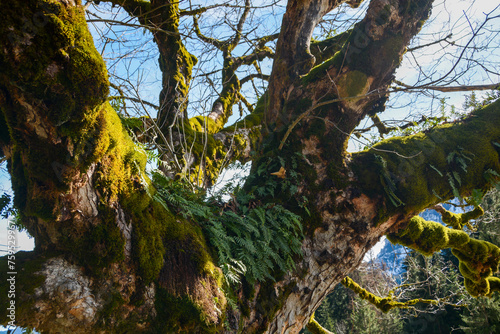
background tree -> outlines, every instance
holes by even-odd
[[[469,333],[475,332],[478,333],[493,333],[500,328],[500,320],[499,316],[500,304],[499,296],[496,294],[490,298],[480,297],[469,301],[467,309],[462,312],[461,316],[464,324],[461,328],[464,332]],[[485,215],[476,221],[477,230],[476,234],[480,237],[491,242],[498,242],[500,237],[498,230],[500,207],[500,192],[498,187],[488,193],[485,197],[482,204],[485,209]]]
[[[411,299],[418,298],[434,299],[439,302],[435,305],[429,304],[421,305],[417,305],[412,309],[405,312],[404,333],[436,333],[451,332],[457,330],[461,324],[461,317],[462,310],[460,305],[464,306],[471,299],[463,287],[462,283],[463,279],[459,274],[458,263],[454,263],[455,257],[449,251],[435,254],[431,258],[426,258],[414,252],[410,253],[405,261],[406,271],[406,278],[405,283],[411,284],[411,288],[405,292],[405,298]]]
[[[85,6],[78,1],[56,0],[0,1],[3,23],[0,29],[0,149],[11,177],[20,223],[35,239],[35,251],[15,254],[15,263],[3,256],[1,265],[16,271],[16,323],[46,332],[242,332],[297,333],[310,321],[310,329],[318,327],[310,318],[324,297],[353,269],[385,232],[392,240],[427,254],[452,247],[471,295],[487,295],[500,288],[500,281],[491,274],[499,269],[500,249],[489,243],[469,238],[461,229],[471,215],[449,218],[449,229],[416,217],[421,210],[457,196],[473,196],[499,182],[500,101],[477,110],[464,119],[409,136],[387,139],[364,151],[352,154],[347,152],[348,139],[367,116],[383,135],[387,129],[376,115],[382,112],[391,90],[471,90],[460,81],[464,66],[477,63],[473,56],[483,46],[488,52],[488,39],[479,39],[497,17],[494,11],[481,16],[449,69],[420,78],[415,85],[394,82],[394,75],[408,47],[431,14],[432,0],[371,0],[349,28],[327,38],[311,39],[324,16],[345,2],[328,0],[288,1],[278,33],[253,38],[245,26],[254,5],[249,1],[199,6],[189,2],[122,0],[101,1],[123,8],[135,21],[130,24],[150,32],[157,51],[162,83],[157,104],[128,94],[120,83],[110,84],[105,62],[95,46],[85,19]],[[222,56],[218,94],[208,110],[197,116],[189,115],[189,92],[197,59],[184,44],[188,34],[215,49]],[[250,175],[228,203],[204,196],[204,188],[214,183],[223,165],[232,160],[252,161]],[[230,32],[211,36],[197,15],[227,7],[233,15],[224,20]],[[126,99],[159,111],[139,120],[116,113]],[[158,150],[161,171],[146,172],[147,155],[126,130],[124,124],[153,150]],[[269,80],[254,107],[241,94],[242,81]],[[240,101],[252,112],[241,121],[226,126],[234,107]],[[494,61],[478,68],[497,80],[498,67]],[[0,300],[2,323],[7,324],[9,300]],[[257,62],[273,57],[269,78]],[[0,294],[8,295],[7,271],[2,271]],[[118,94],[109,103],[109,87],[113,85]],[[253,47],[239,53],[242,41]],[[393,300],[383,299],[384,308],[395,305]],[[255,72],[240,76],[245,65]],[[362,1],[345,1],[355,9]],[[495,88],[499,81],[478,88]],[[276,39],[275,49],[265,46]]]

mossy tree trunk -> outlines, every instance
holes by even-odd
[[[252,172],[243,190],[250,192],[270,182],[291,182],[297,191],[262,195],[255,203],[276,203],[301,216],[305,235],[302,245],[303,256],[295,258],[296,269],[254,286],[244,283],[237,296],[238,307],[230,308],[222,290],[222,276],[198,223],[172,212],[154,200],[154,189],[144,173],[146,157],[137,149],[106,99],[109,85],[105,65],[92,43],[80,1],[56,0],[1,0],[0,57],[0,154],[6,158],[22,223],[37,242],[34,252],[17,254],[17,324],[51,333],[193,332],[299,333],[323,298],[360,262],[364,255],[384,234],[403,228],[419,211],[455,196],[491,186],[488,171],[499,172],[500,102],[496,102],[466,120],[414,136],[387,140],[367,151],[351,155],[346,152],[347,139],[363,117],[383,111],[387,88],[408,44],[430,14],[431,0],[372,1],[365,17],[354,29],[323,43],[324,53],[309,49],[312,31],[323,16],[342,2],[325,0],[289,1],[277,47],[268,93],[262,98],[247,124],[251,127],[264,120],[263,128],[251,129],[240,138],[245,149],[232,158],[249,158],[248,145],[254,149]],[[123,7],[131,14],[161,27],[154,36],[160,51],[160,67],[163,73],[160,119],[170,126],[173,118],[185,116],[185,106],[194,58],[186,51],[178,34],[179,5],[168,1],[110,1]],[[446,158],[453,152],[474,152],[474,158],[454,190],[444,175],[460,171]],[[232,128],[215,127],[207,150],[226,152],[224,136]],[[0,316],[3,325],[9,321],[3,296],[7,294],[5,271],[2,266]],[[213,154],[211,179],[216,178],[220,155]],[[194,123],[189,131],[202,133]],[[230,109],[220,113],[226,120]],[[346,2],[355,7],[359,1]]]

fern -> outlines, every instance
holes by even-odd
[[[436,167],[431,164],[428,165],[434,170],[442,177],[443,177],[443,173],[439,171]]]
[[[218,250],[219,259],[235,259],[242,262],[247,270],[245,275],[250,282],[273,278],[271,274],[277,267],[282,272],[293,268],[287,264],[287,258],[301,254],[302,227],[300,221],[300,217],[278,205],[272,207],[268,206],[246,209],[246,215],[239,215],[232,211],[223,212],[221,216],[217,217],[218,221],[209,223],[204,225],[211,235],[218,236],[217,240],[210,239],[211,244]],[[216,233],[210,232],[213,228],[224,228],[225,235],[232,238],[230,246],[224,243],[229,239],[222,237],[221,232]]]
[[[233,259],[228,259],[228,262],[221,265],[221,268],[226,279],[228,284],[239,284],[240,282],[240,277],[245,274],[247,270],[245,265],[244,265],[242,261],[237,260]]]
[[[395,192],[397,189],[396,185],[389,172],[387,168],[387,164],[384,158],[378,155],[375,155],[376,163],[381,167],[381,171],[380,180],[386,194],[389,199],[393,205],[393,206],[397,207],[405,204],[396,194]]]
[[[455,182],[453,176],[449,173],[447,173],[448,180],[450,185],[452,189],[453,195],[458,198],[461,199],[461,197],[457,187],[455,186]]]
[[[239,284],[243,274],[250,283],[269,279],[274,280],[273,275],[279,271],[283,272],[294,268],[293,257],[301,254],[301,242],[303,235],[300,217],[279,205],[270,205],[251,207],[255,196],[238,190],[232,195],[231,210],[225,209],[221,211],[221,207],[210,203],[218,203],[216,198],[205,199],[201,194],[194,193],[190,185],[169,179],[158,172],[153,172],[152,177],[157,192],[152,197],[167,210],[199,223],[208,241],[218,258],[218,265],[222,269],[225,279],[226,291],[231,286]],[[254,189],[254,193],[260,196],[273,196],[280,185],[274,180],[270,180],[263,186]],[[263,165],[267,167],[257,171],[257,175],[267,173],[269,167],[275,168],[268,163]]]

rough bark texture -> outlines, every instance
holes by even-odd
[[[50,333],[165,333],[176,332],[203,333],[299,333],[323,299],[360,262],[364,255],[386,232],[396,232],[422,210],[455,196],[449,180],[431,172],[438,169],[443,175],[459,171],[447,158],[453,151],[474,152],[475,158],[455,190],[463,194],[492,185],[487,171],[499,172],[500,102],[493,103],[462,122],[438,127],[428,132],[409,137],[386,140],[371,149],[352,155],[346,152],[347,139],[363,117],[384,110],[385,92],[408,44],[430,14],[431,0],[371,0],[366,16],[349,32],[310,47],[311,34],[321,17],[341,2],[322,0],[289,1],[277,47],[268,93],[259,102],[254,112],[243,122],[223,129],[217,124],[207,132],[202,119],[187,120],[185,137],[208,133],[206,145],[196,144],[194,153],[211,157],[210,164],[192,158],[191,165],[207,171],[207,179],[214,180],[225,152],[230,152],[231,158],[248,159],[254,149],[252,170],[243,190],[251,193],[276,181],[293,185],[294,193],[283,190],[257,196],[251,205],[279,204],[303,218],[302,256],[295,257],[295,270],[273,274],[276,282],[243,283],[232,298],[237,299],[236,308],[228,307],[223,275],[213,258],[214,251],[196,220],[154,200],[156,190],[145,173],[145,157],[128,136],[114,110],[106,101],[109,86],[105,65],[92,43],[80,1],[57,0],[1,1],[0,54],[0,154],[6,158],[22,223],[36,239],[35,251],[17,254],[17,324]],[[194,58],[186,51],[178,34],[178,4],[165,1],[130,1],[111,1],[122,6],[131,14],[162,29],[153,34],[160,51],[160,67],[163,73],[160,120],[167,126],[183,114]],[[209,117],[215,123],[228,118],[228,110],[217,111],[225,97],[232,99],[223,109],[234,104],[236,90],[225,93]],[[226,49],[224,75],[233,78],[236,62],[252,61],[233,58]],[[0,275],[0,295],[7,295],[6,275],[3,266]],[[6,301],[0,302],[0,321],[7,324]],[[212,214],[219,216],[228,209],[226,204]],[[236,138],[240,141],[236,149],[226,146]]]

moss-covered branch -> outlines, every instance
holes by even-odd
[[[194,31],[198,37],[199,39],[208,44],[210,44],[222,51],[225,51],[228,43],[227,41],[221,41],[217,39],[210,37],[207,36],[202,33],[199,26],[198,19],[196,16],[193,16],[193,21]]]
[[[2,134],[0,145],[8,160],[8,168],[11,175],[16,207],[21,212],[21,223],[36,240],[36,252],[25,261],[19,256],[19,272],[24,267],[23,278],[19,278],[22,307],[17,309],[18,325],[78,333],[109,331],[120,332],[131,322],[130,333],[153,328],[155,321],[170,321],[181,330],[194,325],[202,332],[216,331],[222,326],[221,318],[225,308],[225,299],[220,289],[220,270],[214,266],[209,250],[199,226],[175,214],[154,200],[155,190],[145,173],[146,155],[132,142],[116,113],[107,101],[109,83],[104,62],[92,42],[92,37],[86,26],[83,6],[74,2],[34,0],[28,2],[11,0],[1,7],[10,9],[1,15],[4,24],[0,28],[0,105]],[[57,253],[57,260],[45,259],[35,272],[27,267],[48,251]],[[35,18],[39,24],[26,31],[26,18]],[[24,280],[45,286],[35,293],[36,286],[24,284]],[[0,290],[5,291],[8,282],[2,278]],[[8,321],[2,310],[0,322],[4,324]],[[181,319],[189,319],[189,324],[182,323]],[[177,309],[175,316],[168,312]],[[46,278],[39,278],[41,270]]]
[[[312,54],[316,59],[316,66],[331,58],[339,51],[343,48],[349,37],[353,32],[352,30],[348,30],[348,31],[332,37],[319,41],[311,41],[310,49]]]
[[[138,0],[94,0],[94,2],[97,6],[101,2],[108,2],[114,5],[119,6],[125,9],[129,15],[135,17],[143,24],[148,21],[147,17],[151,12],[152,7],[150,1]]]
[[[470,222],[470,220],[476,219],[484,214],[484,210],[479,206],[474,208],[474,210],[459,214],[446,210],[443,206],[439,204],[431,208],[435,210],[440,213],[442,217],[442,221],[448,226],[455,229],[462,230],[466,225],[470,231],[474,231],[475,229]]]
[[[306,327],[311,333],[316,334],[334,334],[334,333],[322,327],[315,319],[313,314],[309,320],[309,321]]]
[[[377,93],[385,91],[393,79],[394,73],[400,63],[406,47],[417,33],[429,15],[432,1],[420,1],[398,2],[388,4],[384,1],[371,1],[365,17],[353,29],[325,41],[311,42],[310,36],[302,35],[300,30],[309,31],[306,27],[319,21],[309,18],[310,22],[299,25],[295,25],[301,20],[293,18],[293,9],[284,20],[284,27],[278,41],[273,71],[269,83],[269,101],[270,109],[266,116],[266,121],[270,128],[280,132],[291,123],[298,114],[286,106],[285,102],[290,105],[297,105],[307,100],[317,103],[338,98],[343,99],[324,108],[323,117],[327,116],[340,130],[346,141],[348,136],[356,127],[364,115],[372,115],[383,110],[387,96]],[[341,137],[336,142],[340,142],[337,156],[344,154],[345,146]],[[298,16],[308,11],[303,4],[296,5]],[[290,7],[295,6],[295,2],[288,2]],[[288,20],[295,23],[287,27]],[[315,54],[320,58],[317,62]],[[294,91],[290,87],[298,87]]]
[[[496,182],[500,173],[500,104],[500,100],[475,111],[467,119],[455,123],[438,126],[426,132],[410,136],[387,139],[362,152],[354,154],[352,168],[356,172],[358,180],[357,185],[361,191],[377,197],[385,196],[386,207],[380,210],[380,220],[392,213],[417,213],[426,208],[458,196],[466,197],[471,195],[474,189],[486,190]],[[365,166],[374,166],[368,171]]]
[[[451,248],[453,253],[459,260],[459,268],[465,280],[464,284],[468,292],[473,296],[490,295],[495,291],[499,291],[499,286],[500,280],[492,275],[497,272],[500,260],[500,248],[486,241],[472,239],[464,231],[448,228],[438,223],[425,220],[418,216],[411,218],[407,227],[400,232],[387,235],[388,239],[392,242],[411,248],[423,254],[428,256],[443,249]]]
[[[271,58],[274,56],[274,52],[269,48],[264,46],[262,47],[254,50],[254,52],[248,55],[240,57],[234,59],[234,64],[237,68],[241,65],[250,65],[254,62],[257,61],[261,61],[266,58]]]
[[[268,57],[273,57],[273,51],[264,45],[266,42],[273,39],[270,37],[259,40],[255,49],[251,54],[239,57],[233,57],[232,52],[241,39],[243,26],[250,10],[250,4],[247,0],[245,7],[235,30],[235,35],[226,40],[220,40],[204,35],[200,29],[197,17],[193,17],[194,30],[199,39],[206,43],[210,44],[222,51],[223,57],[222,80],[222,90],[218,98],[213,104],[212,109],[204,123],[209,125],[207,128],[210,134],[216,133],[222,130],[232,113],[233,106],[241,100],[248,105],[247,101],[241,98],[241,83],[236,73],[239,68],[243,65],[251,65]],[[245,78],[245,82],[251,79],[252,75]]]
[[[342,281],[342,283],[345,287],[350,289],[354,292],[358,294],[359,297],[367,301],[385,313],[395,308],[408,308],[419,303],[433,304],[437,304],[439,302],[437,300],[429,299],[421,299],[421,298],[409,300],[405,302],[394,301],[394,296],[391,294],[387,297],[382,298],[368,291],[360,286],[349,277],[346,276]]]
[[[222,128],[214,122],[212,118],[199,116],[189,119],[189,127],[185,127],[182,135],[190,148],[189,153],[194,159],[194,163],[187,168],[190,170],[188,178],[196,184],[205,186],[213,184],[217,178],[223,167],[237,160],[243,163],[247,162],[251,157],[251,152],[256,151],[262,132],[262,125],[261,121],[264,113],[264,109],[266,98],[265,94],[259,101],[252,113],[233,125]]]

